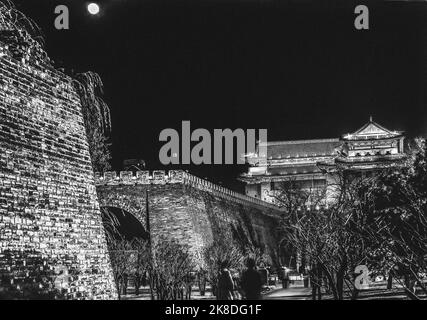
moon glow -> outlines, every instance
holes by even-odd
[[[88,12],[92,15],[96,15],[100,12],[100,8],[98,4],[94,3],[90,3],[87,8],[88,8]]]

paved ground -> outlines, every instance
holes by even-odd
[[[281,286],[275,287],[270,287],[271,291],[263,295],[263,299],[270,300],[311,300],[311,288],[305,288],[300,285],[295,285],[290,288],[286,289],[282,289]],[[140,296],[135,296],[132,291],[134,290],[129,290],[131,294],[122,297],[123,300],[150,300],[151,298],[148,288],[142,288]],[[198,290],[193,290],[192,295],[192,300],[214,300],[215,298],[212,293],[208,291],[205,296],[200,296]]]
[[[139,296],[137,296],[133,294],[133,290],[131,287],[129,291],[130,294],[123,296],[122,297],[123,300],[151,300],[151,298],[150,291],[148,287],[140,289],[141,293]],[[193,289],[191,299],[194,300],[215,300],[215,298],[210,291],[206,292],[204,296],[203,295],[202,297],[197,289]]]
[[[302,283],[295,282],[289,289],[282,289],[281,285],[269,287],[270,291],[263,294],[263,299],[268,300],[311,300],[311,288],[304,288]],[[362,291],[357,298],[359,300],[381,300],[385,299],[390,300],[403,300],[408,299],[402,288],[398,287],[396,283],[393,289],[389,290],[386,289],[386,282],[382,283],[376,283],[372,285],[370,289]],[[123,300],[150,300],[151,298],[149,288],[147,287],[141,289],[141,293],[139,296],[135,296],[132,289],[130,290],[128,295],[122,297]],[[197,288],[193,288],[192,296],[192,300],[215,300],[215,298],[209,289],[204,296],[200,296]],[[324,293],[322,296],[322,300],[329,300],[333,299],[332,295]],[[345,299],[351,299],[350,292],[344,292]]]
[[[281,288],[274,290],[268,294],[264,295],[263,299],[268,300],[310,300],[311,298],[311,288],[297,287],[290,287],[292,288],[285,289],[281,289]]]

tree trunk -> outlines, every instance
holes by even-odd
[[[413,287],[413,292],[415,293],[416,289],[416,285],[418,282],[418,284],[424,293],[427,294],[427,289],[423,282],[418,276],[416,272],[411,269],[411,273],[413,278],[415,279]]]
[[[341,270],[337,273],[336,288],[337,292],[338,300],[343,300],[344,294],[343,295],[344,289],[344,274],[343,270]]]
[[[338,298],[339,300],[343,300],[344,298],[344,282],[345,274],[347,267],[346,258],[344,258],[344,260],[339,269],[336,276],[337,277],[336,281],[336,285]]]
[[[318,300],[321,300],[322,298],[321,290],[322,284],[322,270],[320,266],[318,264],[317,273],[317,290]]]
[[[387,288],[388,290],[392,289],[393,278],[393,274],[391,270],[388,274],[387,284]]]
[[[406,288],[412,291],[411,288],[412,290],[411,285],[411,281],[410,277],[408,273],[405,273],[404,276],[404,284]]]
[[[344,298],[344,284],[345,276],[347,269],[348,266],[347,261],[347,255],[345,252],[341,252],[342,259],[340,267],[337,274],[337,288],[338,298],[339,300],[343,300]]]
[[[155,277],[152,272],[149,275],[149,283],[151,298],[151,300],[155,300],[154,287],[155,289],[155,281],[154,279]]]
[[[322,264],[321,263],[321,267],[323,271],[324,271],[330,285],[331,290],[335,300],[338,300],[338,295],[336,286],[333,278],[331,274],[327,268]]]
[[[118,299],[121,300],[121,288],[120,284],[117,284]]]
[[[137,296],[139,295],[140,283],[138,279],[136,282],[135,280],[135,295]]]
[[[316,300],[317,289],[317,285],[312,282],[312,300]]]
[[[421,300],[413,291],[407,288],[404,288],[406,295],[412,300]]]

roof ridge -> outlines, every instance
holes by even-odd
[[[394,133],[390,130],[384,127],[371,119],[371,120],[364,125],[359,129],[352,133],[350,134],[355,135],[356,135],[363,131],[364,130],[370,125],[373,125],[382,130],[388,133],[388,134],[392,134]]]
[[[331,138],[327,139],[319,139],[301,140],[297,140],[277,141],[269,141],[267,142],[267,146],[277,145],[281,145],[300,144],[317,143],[336,142],[340,142],[340,139],[338,138]]]

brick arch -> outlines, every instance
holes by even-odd
[[[112,207],[121,209],[133,215],[145,225],[147,201],[150,221],[150,236],[153,242],[164,239],[169,239],[188,248],[191,255],[197,265],[203,266],[204,262],[201,256],[204,248],[220,238],[225,238],[232,234],[231,225],[241,225],[247,238],[254,243],[271,248],[276,248],[277,238],[277,220],[281,213],[280,208],[273,205],[251,197],[239,194],[196,177],[186,174],[186,180],[179,182],[173,181],[162,174],[163,180],[153,173],[153,177],[148,181],[140,181],[141,174],[131,175],[121,173],[119,178],[116,174],[105,173],[102,177],[98,175],[96,186],[99,202],[102,207]],[[255,226],[262,235],[257,243],[255,233]],[[274,250],[269,250],[268,254],[274,257]]]
[[[136,197],[133,195],[127,195],[122,193],[114,192],[98,193],[98,196],[100,207],[103,208],[109,207],[123,210],[131,214],[141,223],[144,228],[146,228],[146,215],[145,200],[144,198]]]

